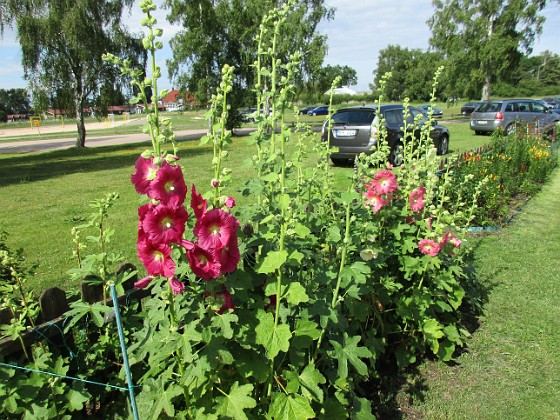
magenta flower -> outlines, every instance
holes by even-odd
[[[426,255],[435,256],[439,253],[440,249],[440,244],[439,244],[434,241],[430,239],[423,239],[419,241],[418,247],[419,247],[421,252]]]
[[[191,189],[191,201],[190,205],[194,212],[197,219],[200,219],[206,211],[207,207],[207,203],[205,199],[203,199],[202,195],[197,192],[194,183]]]
[[[174,276],[176,266],[171,257],[171,248],[167,245],[163,243],[153,243],[147,240],[142,240],[137,243],[138,255],[139,259],[141,260],[149,275],[154,277],[160,275],[169,278]]]
[[[398,188],[396,179],[396,175],[392,172],[388,170],[379,170],[374,176],[370,183],[365,186],[372,189],[379,194],[390,194],[394,192]]]
[[[384,199],[383,196],[370,189],[366,191],[365,196],[366,200],[363,204],[372,208],[373,212],[377,212],[384,206],[388,203],[388,200]]]
[[[149,197],[159,201],[162,204],[175,207],[182,205],[186,196],[187,190],[182,171],[180,166],[171,165],[164,161],[157,173],[155,178],[150,184],[148,195]]]
[[[219,311],[217,311],[218,314],[222,314],[227,311],[231,309],[234,309],[235,307],[232,300],[231,295],[228,290],[225,290],[221,292],[217,292],[215,298],[218,304],[222,303],[221,304],[221,307]]]
[[[170,287],[174,295],[177,295],[183,293],[185,287],[184,283],[180,282],[176,277],[173,277],[169,279],[169,281]]]
[[[213,253],[195,244],[190,248],[186,248],[186,255],[191,269],[195,275],[205,280],[216,278],[220,275],[220,263]]]
[[[159,204],[145,214],[142,224],[142,229],[148,234],[150,241],[157,243],[164,243],[168,244],[172,242],[179,243],[185,230],[185,224],[188,218],[188,214],[183,206],[175,207],[171,207],[161,204]]]
[[[225,198],[225,206],[229,208],[233,208],[235,205],[236,204],[236,200],[232,197],[229,196]]]
[[[238,246],[238,241],[237,236],[232,236],[229,241],[227,245],[222,248],[219,254],[219,260],[221,267],[220,274],[225,274],[230,273],[236,270],[238,263],[240,259],[240,254]]]
[[[142,289],[148,286],[148,284],[155,278],[151,276],[147,276],[138,281],[137,280],[134,284],[134,287],[138,289]]]
[[[455,248],[459,248],[461,246],[462,242],[461,240],[453,235],[451,231],[447,231],[443,236],[440,242],[440,247],[442,247],[446,244],[450,242]]]
[[[424,208],[424,197],[426,192],[425,187],[421,186],[412,191],[409,197],[409,204],[412,211],[417,212]]]
[[[235,235],[239,224],[238,220],[229,213],[224,212],[222,209],[217,208],[206,212],[198,220],[194,228],[194,233],[198,238],[199,246],[205,249],[218,251],[228,244],[231,237]]]
[[[157,172],[159,168],[153,161],[153,158],[147,159],[140,156],[136,162],[135,167],[135,172],[131,176],[131,180],[134,185],[137,192],[141,194],[148,194],[149,189],[152,181],[156,178]]]

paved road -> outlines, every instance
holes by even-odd
[[[0,153],[28,153],[49,151],[53,150],[70,148],[74,146],[75,142],[75,138],[64,138],[62,139],[34,140],[30,141],[4,142],[0,144]],[[98,136],[86,136],[86,147],[98,147],[111,145],[141,143],[143,142],[150,143],[149,135],[142,133],[136,134]],[[176,132],[176,139],[180,140],[198,139],[204,135],[207,131],[205,128],[198,130],[185,130]],[[234,133],[241,134],[248,134],[252,129],[236,129]]]

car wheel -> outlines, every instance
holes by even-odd
[[[505,130],[506,135],[510,135],[515,133],[516,131],[516,127],[515,123],[511,123],[513,124],[508,125]]]
[[[396,145],[392,147],[389,157],[389,159],[390,163],[394,166],[399,166],[403,164],[404,162],[403,146],[401,143],[397,143]]]
[[[438,147],[438,154],[440,155],[444,155],[448,153],[449,139],[447,135],[443,135],[440,139]]]
[[[317,113],[314,112],[312,115],[315,116],[317,116]]]
[[[350,163],[349,162],[347,159],[335,158],[331,157],[331,160],[334,166],[346,166]]]
[[[483,135],[484,133],[484,132],[477,130],[475,130],[475,135]]]

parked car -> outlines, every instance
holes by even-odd
[[[485,103],[483,102],[466,102],[461,108],[461,114],[464,115],[469,115],[479,106]]]
[[[514,133],[520,123],[534,123],[539,132],[546,132],[551,131],[554,123],[560,120],[560,115],[553,113],[544,105],[539,100],[531,99],[509,99],[505,100],[495,100],[486,102],[474,111],[471,115],[470,128],[478,135],[495,131],[502,128],[508,135]]]
[[[255,122],[255,114],[257,109],[255,108],[243,108],[239,110],[239,113],[241,117],[241,121],[245,123],[251,122]]]
[[[400,165],[402,161],[402,151],[403,143],[408,136],[403,132],[404,122],[404,107],[400,105],[380,105],[379,110],[377,105],[344,108],[337,111],[331,116],[330,133],[328,129],[329,125],[328,119],[323,125],[322,134],[322,141],[329,141],[329,146],[338,148],[338,152],[334,150],[330,157],[334,165],[342,165],[352,160],[361,153],[371,154],[373,147],[377,145],[379,138],[379,115],[381,114],[387,130],[387,136],[386,140],[391,149],[389,160],[393,165]],[[430,133],[439,154],[447,154],[449,145],[449,130],[445,127],[434,122]],[[429,123],[428,117],[419,109],[414,107],[409,107],[409,113],[407,117],[407,123],[412,128],[416,120],[420,126]],[[416,137],[420,137],[420,130],[418,129],[413,131]]]
[[[424,111],[427,115],[429,115],[430,109],[431,107],[433,110],[432,116],[435,118],[439,118],[443,117],[443,111],[439,108],[434,106],[433,108],[432,107],[431,105],[428,104],[424,105],[419,106],[420,109]]]
[[[552,109],[553,108],[557,105],[560,105],[560,98],[554,97],[546,97],[541,100],[547,105],[547,107]]]
[[[306,115],[312,116],[323,115],[327,115],[329,110],[329,107],[327,106],[321,106],[314,108],[306,113],[308,114]]]
[[[314,106],[306,106],[299,109],[298,112],[299,115],[307,115],[309,111],[313,110],[313,109],[317,108],[317,105],[312,105]]]

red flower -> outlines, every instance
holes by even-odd
[[[229,208],[233,208],[235,205],[236,204],[236,200],[232,197],[229,196],[225,198],[225,206]]]
[[[135,167],[135,172],[131,176],[131,180],[134,185],[137,192],[141,194],[148,194],[149,189],[152,181],[156,178],[157,172],[159,168],[153,161],[153,158],[147,159],[140,156],[136,162]]]
[[[240,254],[238,246],[238,241],[236,236],[232,236],[229,241],[227,245],[222,248],[219,254],[219,260],[221,267],[221,274],[225,274],[230,273],[236,270],[238,263],[240,259]]]
[[[161,204],[159,204],[146,213],[142,225],[142,229],[148,234],[150,241],[157,243],[179,243],[185,230],[185,224],[188,218],[188,214],[183,206],[175,207],[171,207]]]
[[[202,195],[197,192],[194,183],[191,189],[191,201],[190,205],[194,212],[197,219],[200,219],[206,211],[207,207],[207,203],[205,199],[203,199]]]
[[[217,311],[218,314],[222,314],[230,309],[234,309],[235,307],[232,300],[231,295],[227,290],[225,290],[221,292],[217,292],[215,298],[218,304],[221,303],[221,307],[219,311]]]
[[[373,190],[366,190],[365,197],[367,200],[363,204],[371,207],[374,212],[378,212],[381,208],[387,204],[390,199],[385,199],[382,195],[377,193]]]
[[[412,192],[409,197],[409,205],[413,212],[417,212],[424,208],[424,197],[426,192],[425,187],[421,186],[412,191]]]
[[[155,178],[150,184],[148,195],[152,198],[158,200],[162,204],[174,207],[182,205],[186,196],[187,190],[182,171],[180,166],[169,165],[165,160],[157,173]]]
[[[149,275],[154,277],[160,275],[168,278],[173,277],[176,267],[174,262],[171,257],[171,248],[167,245],[163,243],[153,243],[147,240],[142,240],[137,243],[138,255],[139,259],[141,260]]]
[[[439,244],[434,241],[430,239],[423,239],[419,242],[418,247],[419,247],[421,252],[426,255],[435,256],[439,253],[440,249],[440,244]]]
[[[185,288],[184,283],[180,282],[176,277],[173,277],[169,279],[169,281],[170,287],[174,295],[177,295],[183,293]]]
[[[138,289],[142,289],[148,286],[148,285],[154,278],[151,276],[147,276],[138,281],[137,280],[134,284],[134,287]]]
[[[216,278],[220,275],[220,264],[217,257],[211,252],[193,243],[194,246],[186,248],[186,254],[190,267],[195,275],[205,280]]]
[[[217,208],[206,212],[198,220],[194,229],[194,234],[198,237],[200,246],[205,249],[218,251],[228,244],[231,237],[235,235],[239,224],[238,220],[230,214],[225,212],[221,209]]]
[[[374,177],[370,183],[365,186],[369,188],[367,189],[372,189],[379,194],[390,194],[394,192],[397,188],[396,175],[392,172],[388,170],[379,170],[374,176]]]

